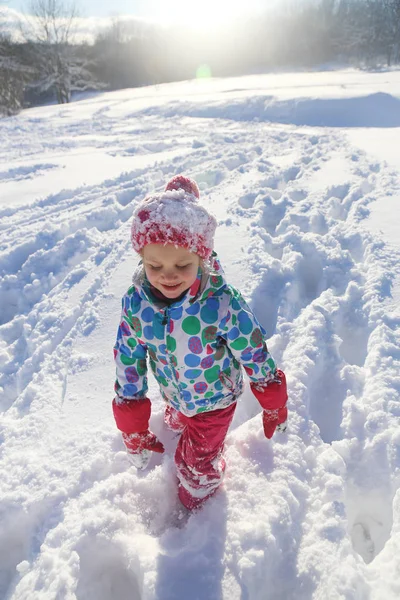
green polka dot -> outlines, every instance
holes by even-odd
[[[135,358],[131,358],[123,354],[120,354],[121,363],[127,366],[131,366],[135,364],[137,361],[137,359]]]
[[[145,374],[147,370],[147,366],[146,361],[145,359],[139,359],[137,362],[137,371],[140,376],[144,375]]]
[[[239,337],[231,343],[231,347],[235,350],[242,350],[246,348],[248,343],[247,338],[241,337]]]
[[[237,317],[234,313],[232,316],[232,325],[236,325],[237,321]]]
[[[132,320],[132,326],[134,330],[138,337],[141,337],[142,333],[142,328],[140,320],[137,317],[133,317]]]
[[[271,358],[270,357],[267,361],[267,363],[273,372],[276,370],[276,365],[273,359]]]
[[[208,393],[207,391],[204,395],[204,397],[209,398],[213,396],[214,394],[214,392],[210,391]]]
[[[168,383],[166,379],[162,377],[158,376],[157,378],[158,382],[162,384],[164,387],[168,387]]]
[[[216,326],[208,326],[203,330],[202,335],[202,342],[205,347],[208,343],[215,341],[216,338],[217,328]]]
[[[168,335],[167,335],[166,339],[166,343],[167,349],[169,352],[174,352],[176,349],[176,345],[177,347],[176,341],[172,336]]]
[[[193,316],[189,316],[184,319],[182,323],[182,327],[183,331],[189,335],[195,335],[199,333],[201,329],[201,325],[199,320],[197,317]]]
[[[220,367],[217,365],[213,367],[204,371],[204,376],[208,384],[209,383],[210,384],[219,379]]]
[[[129,295],[133,294],[135,290],[135,286],[131,286],[128,290],[127,294]]]
[[[260,346],[263,342],[263,337],[260,329],[256,328],[252,333],[250,339],[250,343],[253,348]]]
[[[128,346],[133,349],[137,346],[137,341],[133,338],[129,338],[127,341]]]
[[[214,275],[210,277],[211,281],[211,282],[214,287],[219,287],[222,285],[223,281],[222,277],[218,275]]]

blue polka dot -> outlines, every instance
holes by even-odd
[[[205,306],[203,306],[200,312],[200,316],[202,321],[207,324],[211,324],[215,323],[218,319],[218,312],[215,310],[210,309],[206,304]]]
[[[240,304],[236,298],[232,298],[232,308],[237,311],[242,309],[241,305]]]
[[[185,364],[189,367],[198,367],[201,361],[200,357],[193,354],[189,354],[187,355],[186,355],[184,360]]]
[[[189,402],[192,398],[192,397],[191,393],[187,390],[183,390],[182,395],[185,402]]]
[[[131,309],[132,314],[135,314],[140,310],[141,306],[141,299],[138,293],[136,291],[131,298],[130,301],[130,307],[126,307]]]
[[[141,314],[141,318],[144,322],[149,323],[150,323],[153,321],[154,315],[154,310],[150,307],[148,307],[144,309]]]
[[[194,303],[186,309],[186,313],[190,315],[195,315],[199,312],[200,308],[200,306],[199,302],[196,302]]]
[[[214,386],[216,390],[221,390],[223,389],[223,385],[221,381],[219,380],[214,383]]]
[[[171,379],[172,377],[172,373],[169,367],[165,366],[167,367],[164,367],[164,371],[165,375],[168,379]]]
[[[166,355],[167,353],[167,349],[166,344],[161,344],[158,349],[161,354]]]
[[[126,356],[131,357],[131,349],[123,344],[121,344],[120,347],[120,352]]]
[[[153,340],[154,338],[154,334],[152,326],[145,326],[143,329],[143,333],[146,340]]]
[[[146,351],[147,353],[146,347],[141,345],[142,344],[138,344],[134,350],[131,353],[132,358],[142,359],[146,358]]]
[[[250,334],[253,329],[253,324],[247,312],[243,311],[239,311],[238,318],[240,332],[244,335],[246,335]]]
[[[188,380],[195,379],[201,375],[203,371],[200,369],[190,369],[186,371],[185,371],[184,375]]]
[[[170,313],[170,317],[174,320],[178,320],[181,319],[183,313],[183,309],[182,307],[179,307],[171,309]]]
[[[218,311],[219,307],[219,303],[218,299],[214,297],[211,297],[206,300],[206,304],[207,308],[211,311]]]
[[[195,404],[191,403],[193,402],[188,402],[186,405],[187,409],[191,410],[195,409]]]
[[[225,370],[229,368],[230,366],[230,360],[227,356],[227,358],[225,358],[223,363],[222,370]]]
[[[195,401],[196,406],[206,406],[209,402],[210,401],[206,398],[201,398],[203,399],[199,399]]]
[[[136,385],[132,384],[127,384],[123,386],[123,395],[126,397],[134,396],[137,393],[138,389]]]
[[[162,340],[164,339],[164,332],[165,328],[163,324],[162,323],[162,317],[158,313],[154,315],[153,322],[153,329],[154,335],[157,339]]]
[[[227,324],[230,319],[231,315],[229,312],[221,321],[220,324],[220,326],[222,329],[226,327]]]
[[[233,327],[228,333],[228,338],[231,340],[235,340],[238,336],[239,338],[240,333],[239,329],[237,327]]]

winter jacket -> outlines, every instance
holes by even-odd
[[[274,377],[276,366],[264,342],[265,332],[238,291],[226,283],[219,261],[213,253],[213,271],[208,275],[199,270],[197,280],[184,297],[168,306],[152,295],[143,267],[122,301],[122,314],[114,351],[116,365],[115,400],[117,404],[133,402],[146,397],[148,389],[147,374],[148,362],[159,385],[162,397],[172,407],[189,417],[199,413],[225,408],[235,402],[243,387],[242,364],[252,382],[266,383]]]

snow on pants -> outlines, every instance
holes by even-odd
[[[187,417],[179,412],[179,420],[184,427],[175,454],[175,461],[179,483],[179,498],[183,505],[189,509],[193,509],[199,506],[216,491],[221,483],[225,469],[225,462],[222,456],[225,439],[236,408],[236,402],[227,408],[198,414],[192,417]]]

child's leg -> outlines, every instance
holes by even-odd
[[[203,413],[190,417],[181,416],[186,426],[178,443],[175,455],[175,460],[179,482],[179,497],[183,505],[190,509],[196,508],[217,490],[222,480],[225,468],[225,462],[222,456],[225,438],[234,414],[236,402],[227,408]]]
[[[175,432],[182,432],[185,427],[184,417],[180,412],[176,410],[170,405],[166,405],[164,415],[164,421],[168,428]]]

